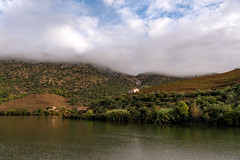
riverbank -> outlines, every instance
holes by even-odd
[[[163,117],[158,117],[158,120],[153,121],[152,116],[153,115],[148,115],[145,117],[134,117],[126,110],[121,109],[119,110],[113,110],[107,113],[103,114],[96,114],[91,110],[89,110],[85,112],[80,112],[75,109],[63,109],[55,111],[51,111],[45,110],[40,109],[36,111],[30,112],[26,109],[11,109],[7,111],[0,111],[0,116],[28,116],[51,117],[53,116],[58,117],[61,119],[67,119],[84,120],[91,121],[108,122],[120,124],[144,124],[162,126],[195,126],[216,127],[240,127],[239,125],[226,125],[226,123],[222,123],[215,121],[215,123],[212,122],[214,121],[204,121],[204,119],[196,121],[193,121],[195,120],[189,118],[183,121],[178,121],[173,117],[174,115],[168,116],[172,118],[171,122],[170,120],[166,115]],[[159,121],[165,117],[168,120],[167,123],[162,123],[163,120]],[[177,117],[177,115],[174,116]]]
[[[211,126],[240,127],[240,84],[237,85],[217,90],[199,91],[187,93],[173,93],[171,94],[162,92],[143,94],[133,94],[114,97],[103,97],[91,102],[91,104],[87,107],[74,107],[68,108],[64,107],[60,108],[52,107],[43,109],[39,109],[31,112],[26,109],[19,109],[15,108],[4,111],[0,111],[0,115],[5,116],[16,116],[35,115],[42,116],[57,115],[62,117],[64,119],[80,119],[96,121],[104,121],[120,123],[143,123],[159,125],[174,125],[197,124],[202,124]],[[83,110],[79,108],[85,108]]]

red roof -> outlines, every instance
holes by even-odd
[[[134,89],[128,89],[130,90],[134,90],[138,88],[132,88]]]
[[[88,109],[90,107],[77,107],[80,109]]]

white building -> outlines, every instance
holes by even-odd
[[[139,92],[139,89],[135,88],[131,89],[129,89],[128,92],[130,94]]]
[[[77,111],[85,111],[89,109],[89,107],[79,107],[78,106]]]

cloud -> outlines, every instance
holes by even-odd
[[[94,2],[94,5],[85,1],[65,0],[0,0],[0,58],[13,57],[19,57],[32,60],[51,61],[62,61],[87,62],[107,66],[116,70],[132,74],[136,74],[144,72],[154,72],[178,75],[192,75],[213,72],[222,72],[239,67],[240,53],[239,55],[240,45],[239,31],[240,25],[240,2],[237,0],[195,0],[191,1],[167,0],[145,0],[140,2],[136,0],[131,1],[117,0],[105,0]],[[94,14],[90,11],[94,10]]]
[[[64,1],[35,0],[37,1],[23,0],[16,1],[9,1],[3,8],[3,13],[0,17],[0,31],[1,35],[0,42],[0,49],[1,53],[14,54],[18,53],[35,54],[44,53],[49,51],[53,54],[57,54],[55,50],[71,50],[75,53],[81,53],[88,49],[92,47],[96,37],[97,32],[96,28],[98,24],[97,18],[83,15],[79,16],[76,14],[81,14],[85,11],[81,5],[73,1],[63,2]]]
[[[140,34],[146,32],[146,25],[143,19],[140,18],[137,14],[133,13],[130,9],[126,7],[126,8],[119,9],[118,12],[120,15],[123,23],[124,27],[131,29],[135,32],[137,32],[137,34]]]
[[[167,17],[162,17],[164,18],[157,18],[159,19],[149,21],[149,28],[148,32],[150,37],[158,37],[162,35],[164,35],[170,32],[171,32],[171,31],[174,27],[174,25],[176,25],[174,21],[173,23],[173,20]]]
[[[104,5],[117,7],[124,5],[125,4],[125,0],[104,0],[102,1],[106,4]]]
[[[240,56],[237,49],[240,47],[239,31],[236,27],[239,27],[239,14],[236,6],[239,6],[239,3],[232,4],[237,1],[226,2],[219,4],[217,10],[208,4],[216,3],[215,1],[211,3],[209,1],[203,4],[202,2],[199,7],[195,7],[196,9],[186,12],[186,14],[178,19],[165,16],[154,19],[144,19],[147,36],[143,36],[141,40],[130,33],[125,42],[117,41],[118,43],[108,48],[97,48],[92,55],[91,60],[92,58],[99,55],[105,57],[93,63],[107,64],[109,61],[112,68],[131,73],[136,73],[152,71],[177,75],[182,75],[203,74],[209,72],[223,72],[237,67]],[[109,53],[112,53],[113,51],[115,56],[108,57]],[[203,6],[203,11],[197,9]]]

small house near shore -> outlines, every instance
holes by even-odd
[[[46,110],[51,111],[55,111],[57,108],[55,106],[51,106]]]
[[[79,107],[78,106],[77,111],[85,111],[89,109],[89,107]]]
[[[128,90],[128,94],[131,94],[139,92],[139,89],[135,88],[130,89]]]

